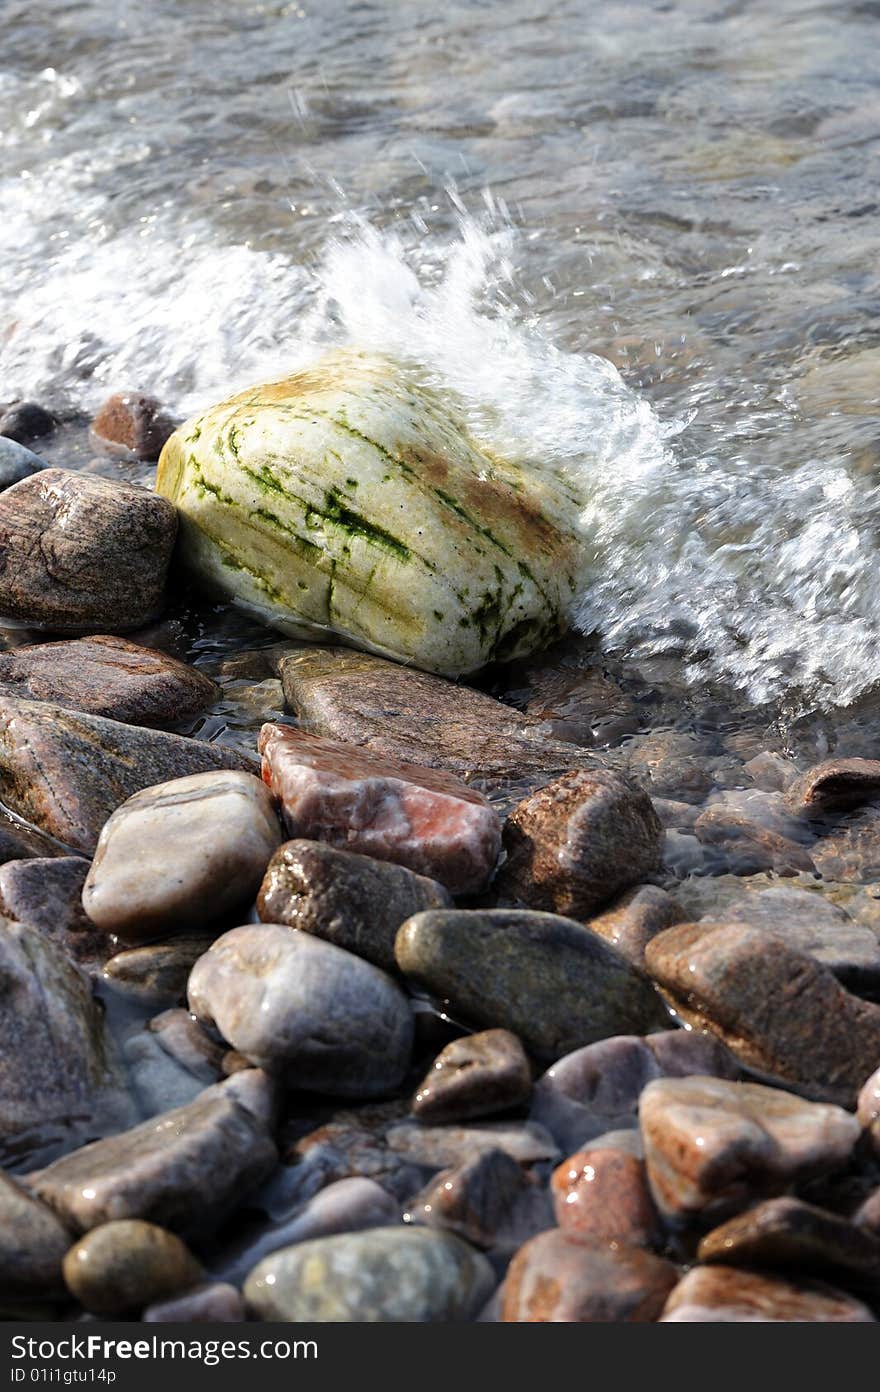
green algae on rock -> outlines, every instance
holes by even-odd
[[[164,445],[156,489],[179,508],[181,556],[199,578],[269,624],[296,637],[340,638],[351,645],[453,677],[538,649],[562,632],[577,583],[581,543],[576,530],[580,503],[569,485],[550,470],[503,461],[476,444],[440,397],[419,383],[417,371],[379,355],[340,350],[286,380],[250,389],[188,421]]]

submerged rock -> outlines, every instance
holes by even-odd
[[[570,919],[523,910],[439,910],[416,914],[399,929],[395,952],[400,970],[447,1003],[451,1014],[479,1026],[505,1028],[515,1033],[535,1057],[551,1060],[600,1038],[631,1031],[640,1033],[663,1025],[668,1017],[662,1003],[645,976],[597,935]]]
[[[395,969],[394,942],[398,928],[410,916],[425,909],[450,907],[452,898],[439,882],[417,874],[403,866],[314,841],[294,840],[283,844],[271,858],[256,903],[262,921],[284,924],[309,932],[388,970]]]
[[[334,352],[287,380],[249,390],[187,422],[167,443],[160,459],[157,489],[176,504],[182,517],[182,555],[202,578],[271,625],[303,638],[336,636],[354,646],[435,672],[455,676],[541,647],[567,626],[566,610],[576,591],[582,547],[577,531],[580,503],[569,485],[547,468],[517,466],[479,448],[456,418],[451,403],[421,384],[418,373],[380,355],[348,351]]]
[[[67,1253],[63,1266],[65,1282],[72,1295],[90,1312],[100,1315],[118,1315],[138,1311],[151,1302],[172,1296],[197,1285],[203,1274],[200,1265],[176,1235],[157,1225],[139,1220],[123,1219],[100,1225],[81,1238]]]
[[[880,807],[868,807],[857,812],[845,815],[836,826],[818,839],[810,850],[817,871],[827,879],[842,882],[874,884],[880,879]]]
[[[412,1017],[406,997],[394,981],[373,965],[326,942],[286,926],[263,924],[238,928],[222,936],[196,964],[189,979],[189,1008],[203,1022],[215,1026],[230,1044],[252,1062],[282,1076],[291,1087],[345,1097],[374,1097],[390,1092],[400,1084],[409,1064],[413,1033]]]
[[[280,801],[284,823],[291,837],[320,840],[402,865],[438,881],[453,893],[476,893],[485,887],[493,871],[500,851],[500,825],[496,814],[485,798],[449,774],[385,760],[353,747],[312,736],[290,727],[266,723],[260,733],[259,746],[263,759],[263,777]]]
[[[774,1276],[722,1266],[695,1266],[685,1274],[670,1295],[662,1316],[662,1322],[874,1322],[874,1317],[866,1306],[852,1297],[829,1286],[805,1282],[794,1283]]]
[[[856,758],[828,759],[816,765],[790,783],[786,790],[786,803],[794,814],[807,817],[820,816],[825,813],[842,810],[880,797],[880,760]]]
[[[142,789],[115,810],[102,829],[83,892],[83,905],[92,922],[125,941],[137,941],[186,929],[199,929],[253,903],[270,857],[281,842],[281,829],[266,785],[250,773],[229,770],[195,774]]]
[[[539,1234],[524,1245],[511,1262],[503,1288],[501,1319],[505,1322],[652,1322],[658,1319],[678,1276],[673,1264],[638,1248],[586,1245],[573,1241],[559,1229]]]
[[[495,1281],[488,1260],[452,1234],[423,1228],[401,1225],[310,1241],[277,1252],[254,1267],[245,1284],[244,1297],[252,1312],[261,1319],[296,1322],[417,1322],[472,1320],[491,1294]]]
[[[135,629],[155,618],[162,609],[166,577],[177,530],[177,516],[167,501],[142,488],[54,468],[34,473],[0,495],[0,615],[33,626],[61,632],[105,631],[111,633]]]
[[[11,810],[69,847],[92,854],[103,826],[115,809],[137,792],[172,778],[219,769],[242,769],[253,772],[251,761],[231,748],[79,713],[48,703],[0,697],[0,797]]]
[[[495,1029],[466,1036],[453,1041],[442,1050],[416,1092],[412,1105],[413,1114],[423,1122],[447,1122],[464,1121],[502,1111],[525,1102],[531,1093],[532,1077],[528,1059],[518,1038],[507,1030]]]
[[[59,705],[127,723],[150,726],[187,721],[213,702],[218,687],[198,670],[161,653],[117,637],[97,636],[43,644],[27,645],[0,655],[0,695],[53,702]]]

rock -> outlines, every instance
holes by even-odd
[[[880,1067],[877,1068],[867,1080],[860,1091],[857,1106],[857,1114],[860,1124],[867,1130],[880,1116]]]
[[[483,1122],[480,1126],[424,1125],[409,1120],[388,1126],[384,1141],[391,1150],[404,1155],[411,1161],[432,1170],[467,1163],[491,1150],[502,1150],[522,1165],[559,1158],[559,1150],[549,1132],[539,1124],[525,1121],[503,1122]]]
[[[457,1167],[443,1170],[407,1205],[403,1221],[454,1233],[475,1246],[501,1253],[514,1251],[531,1236],[552,1226],[553,1216],[545,1186],[504,1151],[490,1150]]]
[[[664,829],[675,830],[686,833],[691,833],[700,814],[700,808],[690,803],[656,797],[651,802]]]
[[[189,1009],[204,1023],[215,1026],[233,1047],[260,1067],[281,1075],[291,1087],[345,1097],[372,1097],[387,1094],[399,1086],[409,1065],[413,1032],[412,1018],[406,997],[393,980],[371,964],[324,941],[282,925],[262,924],[235,929],[219,938],[194,967],[189,982]]]
[[[723,914],[726,922],[744,922],[756,928],[765,928],[784,939],[792,948],[809,956],[828,968],[848,988],[857,992],[873,992],[880,989],[880,939],[871,928],[853,921],[845,911],[813,894],[797,889],[773,888],[760,893],[752,893]]]
[[[194,668],[170,657],[117,637],[99,636],[20,647],[0,656],[0,697],[21,697],[31,700],[53,702],[61,706],[135,725],[153,726],[188,721],[212,703],[217,693],[217,685]]]
[[[624,736],[636,732],[641,723],[637,704],[608,672],[597,666],[569,665],[568,654],[557,658],[550,652],[546,662],[527,663],[520,679],[515,680],[515,686],[525,688],[529,693],[525,714],[538,722],[545,736],[579,745],[601,747],[616,743]],[[580,650],[574,658],[578,664],[585,659]],[[555,771],[545,764],[543,773]]]
[[[22,445],[0,435],[0,491],[4,491],[8,488],[43,469],[45,465],[43,460]]]
[[[591,931],[603,937],[635,966],[644,969],[644,954],[647,943],[660,932],[680,921],[683,915],[672,897],[660,887],[649,884],[630,888],[601,913],[590,918],[587,925]]]
[[[811,851],[816,870],[825,878],[834,881],[874,884],[880,879],[880,807],[868,807],[859,812],[845,816],[834,829],[821,837],[815,843]]]
[[[713,786],[713,779],[705,764],[712,756],[712,746],[706,738],[692,733],[669,730],[655,730],[649,734],[636,736],[622,745],[623,766],[630,777],[647,790],[650,795],[692,803],[701,803]]]
[[[694,1073],[730,1078],[739,1077],[739,1070],[728,1050],[710,1034],[675,1030],[640,1038],[628,1035],[605,1039],[560,1058],[535,1084],[530,1112],[531,1119],[547,1127],[565,1153],[573,1152],[611,1129],[636,1127],[639,1096],[649,1081],[662,1076],[684,1076]]]
[[[115,1219],[138,1218],[202,1237],[267,1176],[277,1162],[277,1152],[269,1133],[259,1081],[244,1073],[203,1091],[194,1102],[79,1149],[26,1178],[35,1192],[81,1234]]]
[[[107,953],[106,938],[94,928],[82,909],[81,894],[90,863],[83,858],[72,856],[9,861],[0,867],[0,913],[14,921],[26,924],[53,939],[69,958],[88,971],[97,972]]]
[[[612,770],[580,770],[569,773],[521,801],[505,822],[503,837],[508,856],[497,877],[498,891],[533,908],[585,919],[619,892],[658,870],[661,863],[662,829],[647,795]]]
[[[102,405],[92,423],[92,433],[99,443],[111,446],[120,446],[141,460],[157,460],[166,442],[175,429],[175,423],[156,398],[140,393],[120,393],[112,396]]]
[[[667,993],[681,1019],[716,1033],[746,1067],[779,1079],[810,1096],[853,1106],[859,1089],[880,1058],[880,1008],[846,992],[827,968],[789,946],[781,936],[749,925],[700,923],[676,926],[652,940],[645,951],[648,970]]]
[[[538,1234],[522,1247],[510,1264],[503,1290],[501,1318],[505,1322],[652,1322],[658,1319],[677,1278],[676,1269],[667,1261],[636,1248],[594,1247],[574,1242],[559,1229]]]
[[[770,827],[762,825],[741,812],[723,805],[713,805],[700,814],[694,825],[694,833],[701,844],[721,847],[733,873],[747,875],[767,870],[785,876],[814,871],[814,862],[805,847]]]
[[[832,758],[815,765],[804,774],[790,782],[786,794],[786,803],[794,815],[805,817],[817,817],[827,813],[849,808],[880,797],[880,760],[856,758]]]
[[[168,1009],[155,1016],[148,1022],[147,1029],[156,1039],[159,1045],[166,1053],[205,1085],[221,1081],[225,1052],[222,1045],[216,1043],[185,1009]]]
[[[876,1283],[880,1277],[880,1243],[874,1236],[841,1217],[793,1197],[785,1196],[764,1201],[703,1236],[697,1252],[698,1260],[705,1263],[718,1263],[736,1267],[790,1269],[796,1274],[830,1271],[847,1285],[848,1278]]]
[[[251,761],[231,748],[70,711],[54,704],[0,698],[0,798],[11,810],[67,846],[92,854],[103,826],[115,809],[137,792],[174,778],[221,769],[253,771]]]
[[[491,1294],[495,1281],[489,1262],[453,1234],[401,1225],[318,1239],[281,1250],[256,1265],[244,1285],[245,1301],[257,1319],[293,1322],[458,1322],[472,1319]]]
[[[290,836],[319,840],[407,866],[412,871],[439,881],[453,893],[474,893],[484,888],[493,872],[500,849],[500,824],[486,799],[449,774],[391,762],[351,747],[311,736],[291,727],[265,724],[260,733],[259,746],[263,759],[263,777],[280,801],[284,823]]]
[[[336,1182],[352,1178],[370,1178],[401,1202],[409,1198],[440,1165],[421,1166],[409,1159],[403,1151],[392,1151],[386,1141],[389,1110],[399,1117],[401,1103],[385,1103],[371,1107],[334,1113],[328,1122],[312,1130],[293,1145],[273,1177],[253,1198],[252,1204],[277,1222],[297,1218],[317,1194]]]
[[[795,1283],[754,1272],[719,1266],[696,1266],[685,1274],[670,1295],[661,1318],[662,1322],[874,1322],[874,1317],[868,1308],[853,1298],[830,1287],[813,1283]]]
[[[217,1282],[199,1285],[181,1295],[149,1305],[142,1313],[142,1322],[177,1323],[210,1323],[243,1322],[246,1318],[244,1303],[239,1291],[233,1285]]]
[[[330,647],[305,647],[282,657],[278,665],[286,701],[304,727],[319,735],[354,744],[382,758],[448,770],[459,775],[492,777],[560,772],[595,761],[567,743],[547,737],[537,721],[472,688],[366,654]]]
[[[35,402],[19,401],[7,407],[0,415],[0,437],[23,445],[35,439],[43,437],[53,432],[56,426],[56,420],[49,412]]]
[[[554,1170],[551,1183],[555,1214],[560,1229],[570,1238],[598,1245],[613,1242],[626,1246],[648,1246],[658,1231],[658,1216],[648,1186],[644,1162],[629,1152],[612,1148],[595,1149],[587,1148],[572,1155]]]
[[[761,1197],[782,1193],[790,1184],[844,1166],[859,1136],[858,1121],[840,1107],[808,1101],[774,1088],[707,1077],[695,1076],[650,1081],[641,1095],[639,1110],[649,1183],[660,1210],[671,1217],[709,1219],[735,1212]]]
[[[746,761],[743,766],[743,770],[751,779],[754,786],[763,790],[782,792],[797,774],[796,766],[789,760],[774,751],[763,750]]]
[[[44,859],[64,856],[66,849],[53,839],[42,834],[33,827],[18,821],[0,804],[0,864],[32,858]]]
[[[219,770],[176,779],[143,789],[116,809],[102,829],[83,893],[83,907],[95,925],[125,941],[138,941],[186,929],[200,929],[252,904],[271,856],[282,840],[270,793],[257,777],[245,772]]]
[[[399,969],[448,1003],[449,1013],[477,1026],[505,1028],[518,1035],[530,1054],[549,1061],[594,1040],[629,1031],[642,1032],[665,1023],[666,1013],[647,979],[601,938],[569,919],[528,910],[439,910],[416,914],[399,929],[395,951]]]
[[[310,933],[390,971],[395,971],[394,942],[397,930],[408,917],[424,909],[449,907],[452,901],[447,890],[436,881],[421,876],[401,865],[340,849],[318,841],[296,840],[285,843],[272,857],[259,892],[257,907],[262,921],[286,924]]]
[[[129,1033],[123,1043],[122,1048],[131,1089],[138,1103],[139,1117],[143,1119],[158,1116],[171,1110],[183,1107],[195,1101],[204,1089],[205,1083],[196,1077],[165,1051],[156,1036],[145,1028]],[[222,1070],[218,1069],[210,1081],[215,1084],[223,1078]]]
[[[419,1120],[427,1122],[456,1122],[484,1116],[527,1102],[532,1088],[532,1075],[528,1059],[518,1038],[506,1030],[497,1029],[485,1031],[454,1040],[441,1051],[415,1094],[411,1110]]]
[[[39,1301],[49,1299],[63,1290],[62,1261],[73,1240],[71,1234],[50,1209],[36,1198],[12,1176],[0,1170],[0,1299],[17,1301],[35,1298]]]
[[[399,1218],[399,1203],[373,1179],[356,1176],[332,1182],[315,1194],[294,1217],[278,1225],[247,1233],[230,1249],[224,1249],[213,1264],[216,1271],[226,1280],[240,1286],[256,1264],[272,1253],[297,1243],[346,1232],[360,1231],[392,1224]]]
[[[0,1150],[6,1164],[10,1155],[33,1144],[91,1129],[127,1120],[128,1104],[121,1080],[113,1063],[102,1011],[92,997],[88,977],[69,961],[60,946],[31,926],[0,920],[0,1085]]]
[[[167,501],[138,487],[53,468],[34,473],[0,495],[0,614],[9,619],[60,632],[122,632],[140,627],[155,618],[162,610],[166,577],[177,530],[177,516]]]
[[[72,1295],[90,1312],[100,1315],[119,1315],[141,1310],[146,1304],[175,1295],[196,1285],[202,1278],[202,1268],[177,1235],[152,1223],[134,1219],[124,1219],[106,1223],[91,1230],[68,1251],[63,1264],[64,1280]]]
[[[155,943],[128,949],[109,958],[104,965],[101,978],[113,991],[149,1008],[171,1007],[185,999],[189,975],[196,962],[210,947],[215,939],[211,934],[182,934],[168,943]]]
[[[577,590],[585,551],[576,522],[582,503],[553,469],[521,465],[478,449],[450,404],[422,386],[418,372],[383,356],[342,349],[282,382],[251,389],[187,422],[166,444],[159,463],[157,490],[178,507],[182,520],[181,554],[201,579],[235,602],[284,632],[321,641],[329,636],[408,665],[454,677],[541,648],[568,626],[567,609]]]

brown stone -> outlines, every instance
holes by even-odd
[[[553,1173],[551,1185],[557,1224],[570,1238],[597,1244],[616,1242],[630,1246],[647,1246],[657,1233],[658,1217],[648,1186],[644,1162],[628,1151],[611,1148],[587,1148],[568,1157]]]
[[[622,745],[623,766],[632,778],[654,796],[694,803],[701,803],[713,786],[713,779],[706,766],[712,756],[710,742],[699,735],[687,732],[670,730],[657,730],[648,734],[636,736]]]
[[[847,1276],[877,1282],[880,1277],[880,1242],[869,1233],[843,1218],[793,1197],[787,1196],[768,1200],[735,1217],[706,1235],[700,1243],[697,1254],[698,1261],[742,1267],[770,1267],[805,1272],[836,1271],[845,1284]]]
[[[807,1095],[852,1106],[866,1077],[874,1070],[880,1057],[880,1008],[847,992],[826,967],[790,946],[781,936],[748,925],[700,923],[679,925],[651,940],[646,950],[646,965],[684,1021],[715,1032],[745,1066],[794,1086]]]
[[[214,701],[218,689],[216,684],[196,669],[163,654],[117,637],[98,636],[21,647],[0,655],[0,697],[20,697],[31,700],[53,702],[61,706],[135,725],[154,726],[190,720]]]
[[[92,431],[98,441],[110,445],[120,445],[139,459],[156,460],[164,445],[177,426],[156,398],[140,393],[116,393],[105,401],[92,422]]]
[[[749,875],[768,869],[784,877],[814,870],[813,860],[806,848],[771,827],[762,825],[743,812],[723,805],[716,805],[705,810],[697,819],[694,826],[694,833],[703,845],[721,846],[735,874]]]
[[[552,1226],[552,1211],[544,1186],[508,1154],[500,1150],[489,1150],[457,1167],[443,1170],[406,1206],[405,1221],[451,1231],[479,1248],[510,1251],[516,1249],[531,1236]]]
[[[673,898],[659,886],[649,884],[628,889],[603,912],[589,919],[587,927],[603,937],[636,966],[643,967],[646,944],[660,932],[681,921],[683,915]]]
[[[10,809],[71,848],[93,853],[102,827],[114,810],[136,792],[172,778],[224,768],[254,771],[251,760],[231,748],[70,711],[54,704],[0,698],[0,796]]]
[[[507,859],[496,878],[499,892],[534,908],[585,919],[623,889],[642,880],[659,868],[661,861],[662,829],[647,795],[613,771],[583,770],[569,773],[523,800],[512,812],[503,829]]]
[[[696,1266],[686,1274],[671,1293],[662,1315],[662,1322],[874,1322],[874,1317],[868,1308],[847,1294],[817,1283],[795,1283],[775,1277],[725,1266]]]
[[[413,1115],[426,1122],[447,1122],[464,1121],[502,1111],[527,1101],[532,1089],[532,1076],[528,1059],[518,1038],[508,1030],[494,1029],[466,1036],[453,1041],[442,1050],[416,1092],[412,1105]]]
[[[162,609],[166,577],[177,530],[177,513],[167,501],[143,488],[58,469],[45,469],[25,479],[0,494],[0,615],[29,625],[61,632],[122,632],[140,627],[156,617]]]
[[[829,831],[815,842],[811,852],[816,869],[825,879],[842,882],[875,884],[880,878],[880,807],[869,807],[843,817],[833,831]]]
[[[185,999],[187,983],[194,965],[213,943],[215,937],[210,934],[180,934],[169,942],[152,943],[127,949],[108,958],[103,966],[102,979],[114,991],[150,1008],[170,1007]],[[107,942],[106,933],[100,935]]]
[[[678,1275],[672,1264],[652,1254],[632,1247],[593,1247],[572,1241],[560,1230],[550,1230],[531,1239],[517,1252],[510,1265],[503,1290],[501,1318],[505,1322],[652,1322],[658,1319]]]
[[[99,971],[108,953],[107,937],[95,928],[84,912],[81,901],[82,890],[90,863],[82,857],[60,856],[52,859],[39,858],[12,861],[0,866],[0,912],[12,920],[27,924],[54,939],[69,957],[84,969],[93,973]]]
[[[140,1220],[124,1219],[100,1225],[81,1238],[66,1254],[63,1265],[65,1283],[73,1296],[90,1312],[100,1315],[118,1315],[142,1309],[147,1304],[179,1293],[197,1284],[203,1275],[202,1268],[184,1244],[176,1235],[157,1225]]]
[[[880,797],[880,760],[857,758],[834,758],[819,763],[791,782],[786,790],[786,803],[795,815],[810,817],[850,807]]]

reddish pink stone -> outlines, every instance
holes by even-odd
[[[500,821],[486,799],[449,774],[387,760],[352,746],[314,736],[292,727],[266,723],[261,730],[259,748],[263,758],[263,778],[281,802],[283,818],[290,835],[324,841],[346,849],[399,863],[441,882],[455,894],[481,891],[492,875],[500,850]]]

